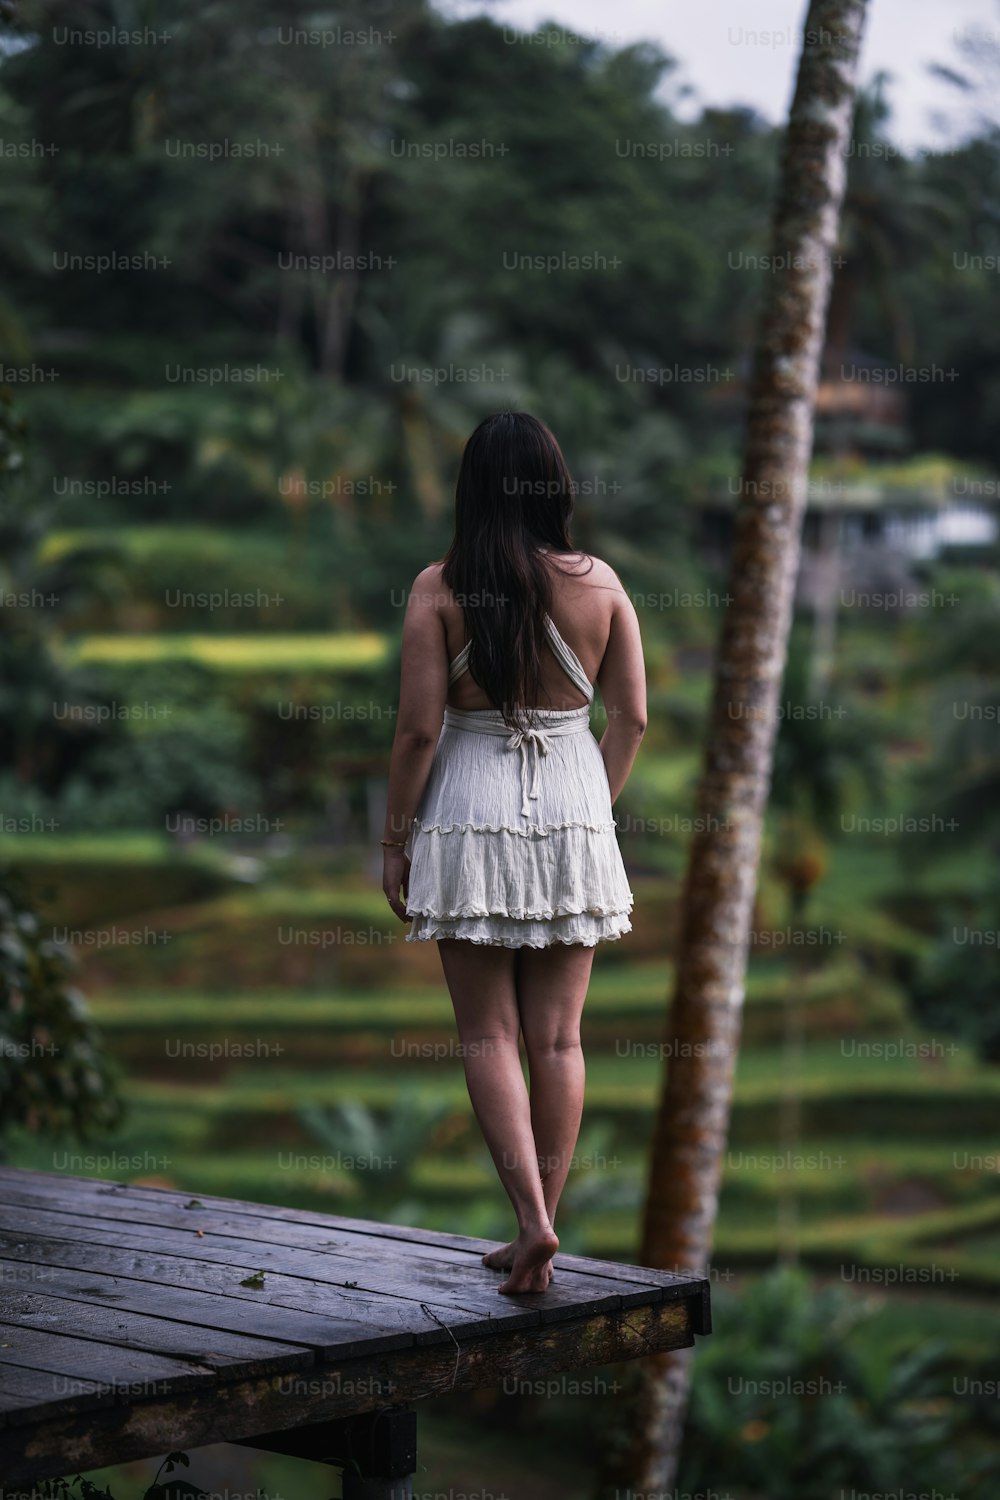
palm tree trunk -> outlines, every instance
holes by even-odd
[[[867,0],[811,0],[784,150],[772,234],[772,252],[787,269],[769,276],[758,337],[728,590],[730,598],[717,655],[710,725],[684,891],[674,996],[666,1030],[667,1071],[655,1127],[640,1259],[651,1267],[705,1272],[713,1237],[741,1022],[749,931],[791,613],[812,442],[813,410],[830,284],[830,263],[844,187],[858,53]],[[602,1493],[653,1493],[673,1488],[687,1403],[691,1350],[641,1360],[629,1395],[626,1431],[611,1435]]]

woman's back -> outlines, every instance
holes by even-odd
[[[560,635],[577,657],[590,683],[598,682],[610,639],[617,600],[626,596],[614,571],[603,560],[581,553],[556,553],[549,549],[540,549],[551,558],[553,598],[549,613]],[[540,667],[541,699],[534,707],[567,710],[585,705],[587,696],[573,683],[552,649],[546,647]],[[442,581],[440,611],[445,628],[449,663],[458,655],[468,640],[464,611]],[[449,688],[446,703],[451,707],[463,710],[496,708],[467,670]]]

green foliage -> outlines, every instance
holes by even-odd
[[[345,914],[383,927],[376,880],[345,892],[288,842],[288,876],[224,897],[221,850],[163,848],[170,813],[280,812],[326,838],[342,765],[363,801],[388,749],[396,697],[402,588],[448,544],[453,481],[463,440],[482,413],[510,403],[537,410],[558,433],[578,482],[573,540],[616,566],[640,607],[650,684],[651,733],[626,800],[667,837],[625,836],[627,857],[668,877],[642,900],[645,952],[661,954],[683,856],[691,797],[709,680],[703,667],[681,677],[680,650],[710,651],[722,608],[669,597],[723,589],[701,553],[703,502],[719,500],[739,463],[740,379],[762,278],[733,273],[726,252],[764,252],[779,133],[748,110],[709,110],[682,122],[677,64],[650,47],[513,45],[493,18],[451,22],[424,0],[344,0],[336,24],[394,31],[391,47],[280,46],[275,34],[321,21],[305,2],[179,0],[163,8],[170,45],[56,46],[45,5],[0,6],[23,47],[2,50],[0,137],[55,148],[10,162],[0,184],[0,337],[8,361],[57,365],[58,377],[0,389],[0,589],[34,602],[6,607],[0,649],[0,810],[32,825],[19,847],[84,927],[116,915],[188,907],[163,952],[100,954],[118,1044],[136,1070],[126,1089],[136,1146],[163,1141],[195,1190],[327,1204],[336,1188],[366,1213],[495,1234],[503,1202],[471,1128],[459,1064],[402,1094],[385,1057],[388,1034],[435,1035],[441,991],[376,993],[383,974],[367,954],[275,955],[274,924],[285,916],[314,928]],[[855,852],[840,839],[810,911],[848,941],[804,977],[784,953],[755,956],[732,1142],[772,1149],[785,1081],[775,1040],[782,994],[804,990],[803,1129],[849,1165],[797,1172],[803,1255],[920,1255],[919,1226],[990,1269],[991,1184],[949,1160],[956,1139],[989,1144],[997,1080],[965,1059],[931,1070],[833,1050],[898,1025],[897,988],[943,891],[909,864],[898,879],[906,915],[888,914],[887,842]],[[715,1335],[699,1350],[687,1488],[823,1500],[840,1487],[953,1491],[975,1500],[993,1474],[964,1415],[941,1393],[942,1345],[888,1360],[843,1297],[785,1278],[735,1300],[717,1287]],[[910,432],[880,433],[887,453],[918,440],[935,451],[860,474],[851,453],[834,473],[890,496],[948,493],[955,453],[1000,462],[997,276],[954,273],[956,226],[969,253],[995,254],[1000,152],[990,132],[937,159],[888,151],[879,86],[858,107],[831,321],[835,345],[863,338],[866,354],[960,370],[962,380],[910,386]],[[942,621],[856,630],[846,619],[827,711],[782,720],[772,794],[779,820],[833,834],[840,810],[945,795],[972,843],[960,889],[980,885],[999,807],[995,713],[955,722],[955,696],[995,710],[997,611],[963,572],[955,585],[964,607]],[[111,1076],[59,953],[4,885],[0,945],[0,1127],[112,1128],[119,1116],[89,1091]],[[621,1151],[620,1170],[573,1173],[563,1245],[633,1255],[641,1160],[661,1065],[650,1053],[637,1064],[594,1058],[581,1158]],[[996,1056],[996,950],[941,940],[913,984],[917,1018]],[[206,1037],[265,1025],[250,1004],[267,985],[289,1049],[284,1068],[165,1079],[151,1045],[167,1020]],[[661,956],[637,984],[611,952],[592,987],[587,1016],[606,1052],[623,1026],[655,1046],[670,976]],[[750,1258],[774,1253],[774,1172],[726,1172],[719,1245]],[[321,1184],[270,1167],[275,1133],[304,1131],[328,1151],[366,1164]],[[111,275],[56,271],[56,254],[106,252],[111,224],[117,252],[164,258],[167,268]],[[776,1398],[728,1387],[734,1372],[751,1379],[827,1380],[845,1390]],[[914,1221],[881,1206],[880,1191],[915,1183],[942,1204]],[[375,263],[357,276],[279,261],[360,251]],[[285,597],[279,606],[168,602],[167,596],[220,591]],[[930,784],[917,782],[911,765],[928,720],[941,732]],[[167,149],[195,143],[266,147],[205,162]],[[792,656],[782,698],[809,707],[804,655]],[[561,270],[509,269],[509,256],[593,256]],[[62,1034],[66,1071],[14,1049]],[[74,25],[104,25],[118,9],[102,0],[64,9]],[[54,1482],[45,1500],[104,1500],[80,1478]],[[446,142],[488,142],[504,154],[434,159]],[[918,674],[900,687],[905,656],[921,658],[939,696],[930,705]],[[306,1005],[301,965],[335,1013],[332,1024]],[[986,903],[955,917],[997,932],[1000,920]],[[276,702],[344,716],[281,720]],[[177,1481],[152,1486],[146,1500],[192,1494]],[[146,1017],[132,985],[165,989]],[[217,384],[178,378],[179,370],[227,370]],[[669,148],[648,157],[620,149],[629,142]],[[819,420],[820,447],[844,436]],[[54,703],[93,712],[56,719]],[[173,1002],[170,984],[204,987]]]
[[[931,706],[932,752],[915,781],[917,809],[930,829],[916,846],[925,864],[938,857],[942,827],[962,850],[981,849],[994,863],[1000,850],[1000,665],[996,644],[1000,634],[1000,584],[994,575],[954,572],[936,585],[953,589],[963,603],[932,640],[914,673],[934,683]],[[909,972],[907,987],[913,1017],[931,1032],[958,1036],[969,1043],[985,1062],[1000,1063],[1000,908],[993,879],[985,893],[937,905],[933,917],[934,939],[921,961]]]
[[[864,1338],[864,1325],[876,1309],[838,1285],[816,1286],[801,1272],[785,1270],[755,1280],[747,1296],[713,1285],[713,1337],[698,1346],[690,1410],[680,1475],[681,1490],[728,1489],[739,1500],[765,1495],[771,1500],[824,1500],[837,1491],[891,1492],[953,1489],[972,1500],[988,1500],[1000,1471],[997,1454],[986,1446],[986,1427],[977,1432],[974,1412],[953,1395],[954,1356],[945,1341],[914,1338],[903,1352]]]
[[[190,1458],[185,1452],[171,1452],[159,1466],[153,1483],[144,1490],[139,1500],[210,1500],[209,1493],[187,1481],[179,1478],[161,1481],[160,1476],[164,1470],[170,1475],[177,1466],[190,1466]],[[117,1500],[107,1487],[100,1487],[78,1473],[74,1478],[51,1479],[35,1485],[30,1492],[25,1492],[25,1500]]]
[[[245,526],[272,519],[306,533],[317,510],[332,605],[349,582],[354,601],[385,618],[388,589],[417,557],[441,555],[459,444],[478,415],[512,399],[540,407],[559,432],[584,486],[577,505],[585,545],[599,546],[622,531],[637,545],[654,531],[677,553],[685,527],[678,470],[708,426],[707,380],[645,383],[619,371],[667,363],[646,311],[651,304],[671,308],[670,364],[731,364],[753,290],[705,250],[725,213],[737,241],[761,241],[776,134],[744,112],[712,112],[694,125],[678,121],[663,87],[675,64],[646,47],[511,47],[495,21],[446,22],[421,0],[339,7],[337,24],[392,29],[393,46],[332,49],[277,45],[273,14],[257,1],[216,7],[210,22],[189,2],[171,8],[169,46],[56,49],[43,27],[4,67],[5,92],[24,136],[54,143],[52,159],[20,163],[15,203],[31,250],[11,248],[11,286],[24,307],[28,347],[52,324],[76,331],[62,366],[77,384],[73,402],[41,383],[26,396],[47,436],[43,481],[115,477],[138,492],[78,496],[69,508],[76,524],[208,517]],[[166,257],[170,267],[126,276],[89,276],[81,299],[76,275],[52,275],[53,252],[105,250],[106,223],[115,222],[117,250]],[[288,261],[364,250],[376,267],[355,279]],[[585,260],[552,275],[510,271],[503,253],[517,257],[565,253]],[[193,161],[172,148],[191,143],[258,142],[272,150]],[[184,384],[177,370],[227,367],[265,372],[255,381]],[[677,141],[677,153],[656,161],[620,152],[620,141]],[[285,30],[315,25],[315,14],[298,0],[281,11]],[[434,159],[440,143],[487,143],[486,155]],[[290,503],[287,482],[299,478],[320,488],[318,505]],[[463,382],[454,372],[483,367],[494,378]],[[408,372],[440,368],[451,373],[433,382]],[[348,492],[356,479],[373,486],[367,495]]]
[[[121,554],[109,537],[93,537],[71,555],[45,559],[41,554],[42,540],[59,515],[59,503],[40,499],[28,486],[22,448],[8,448],[5,461],[2,448],[9,434],[16,431],[18,442],[24,442],[28,427],[22,416],[13,417],[9,390],[0,387],[0,605],[4,627],[0,637],[0,774],[7,770],[20,784],[30,780],[46,793],[56,790],[72,765],[91,744],[93,736],[68,719],[74,714],[93,714],[98,708],[101,693],[91,674],[68,665],[53,648],[56,631],[83,598],[107,597]]]
[[[50,748],[51,774],[24,788],[12,771],[0,772],[0,795],[19,810],[19,822],[77,833],[115,828],[163,831],[171,817],[181,812],[205,818],[227,812],[249,816],[261,809],[260,785],[248,765],[248,724],[234,707],[204,689],[212,674],[193,665],[180,670],[151,669],[130,694],[117,694],[110,675],[88,667],[85,675],[93,690],[87,699],[54,699],[43,671],[45,656],[32,691],[15,682],[8,687],[11,711],[37,700],[42,745]],[[57,722],[74,752],[58,756],[51,735],[54,702],[60,707]],[[15,659],[24,667],[25,659],[15,653]],[[77,685],[84,671],[71,678]]]
[[[836,834],[844,807],[864,794],[883,795],[885,786],[885,773],[877,737],[873,733],[869,714],[858,701],[847,701],[837,689],[816,693],[809,681],[810,660],[804,633],[797,631],[792,634],[779,704],[780,723],[775,750],[770,805],[780,811],[811,820],[829,837]]]
[[[909,997],[913,1018],[931,1034],[955,1035],[971,1045],[980,1058],[992,1064],[1000,1063],[1000,903],[993,893],[970,911],[951,910],[943,913],[944,920],[939,936],[913,974],[909,983]]]
[[[0,1135],[16,1124],[38,1133],[61,1135],[69,1132],[84,1142],[119,1125],[125,1113],[119,1090],[119,1071],[103,1051],[80,992],[71,984],[69,959],[59,945],[42,936],[38,920],[24,900],[19,881],[8,871],[0,871]]]
[[[401,587],[448,543],[453,478],[464,438],[483,412],[511,402],[536,409],[555,426],[580,486],[573,517],[577,543],[609,558],[638,600],[648,649],[652,735],[686,754],[702,729],[703,704],[669,668],[677,645],[711,647],[720,608],[657,602],[674,590],[695,594],[719,582],[699,556],[700,501],[719,497],[738,462],[739,378],[761,278],[733,273],[723,250],[763,251],[779,134],[749,110],[710,110],[681,121],[679,65],[650,46],[515,45],[495,19],[447,20],[425,0],[347,1],[336,24],[393,32],[393,45],[337,48],[279,44],[274,13],[259,0],[202,7],[184,0],[169,8],[170,45],[56,46],[37,6],[17,8],[0,93],[4,141],[52,144],[15,162],[0,191],[5,287],[0,326],[21,361],[53,348],[58,376],[0,393],[0,469],[23,476],[18,576],[56,587],[64,602],[55,618],[18,616],[1,650],[0,762],[15,793],[30,779],[49,800],[38,810],[70,826],[155,823],[185,800],[207,810],[245,803],[316,814],[343,759],[385,755],[392,725],[354,718],[331,724],[283,724],[229,681],[205,685],[224,706],[157,736],[135,726],[53,723],[50,705],[105,706],[111,678],[77,668],[133,660],[135,698],[147,693],[140,662],[206,660],[222,674],[302,671],[290,698],[322,705],[324,671],[350,668],[339,637],[375,642],[357,696],[386,704],[395,693]],[[968,387],[910,391],[942,455],[971,448],[987,462],[999,457],[986,365],[998,294],[996,278],[950,275],[955,223],[971,223],[979,248],[990,248],[982,184],[996,179],[996,142],[984,137],[941,162],[887,150],[887,111],[878,85],[858,106],[835,300],[837,329],[894,358],[918,327],[943,366],[974,360],[978,424],[969,438]],[[871,725],[849,701],[850,720],[783,723],[773,790],[830,821],[840,795],[862,796]],[[111,222],[118,252],[161,258],[169,264],[117,275],[55,269],[54,256],[105,252]],[[167,605],[166,594],[215,591],[283,598],[282,605]],[[291,0],[279,18],[285,32],[318,24],[305,0]],[[551,271],[509,266],[514,257],[592,257]],[[354,252],[372,257],[357,276],[311,264]],[[674,868],[680,842],[644,840],[655,865]],[[486,143],[485,154],[434,156],[441,144]],[[182,146],[261,147],[192,158]],[[217,381],[187,380],[178,371],[225,371]],[[628,798],[641,795],[642,759]]]
[[[992,573],[948,573],[936,587],[953,588],[962,605],[935,635],[915,672],[934,683],[930,715],[933,752],[916,785],[922,811],[947,823],[957,842],[964,846],[987,843],[994,853],[1000,853],[1000,653],[996,650],[1000,632],[1000,579]],[[924,858],[936,851],[937,840],[932,833],[923,843]]]
[[[82,789],[69,815],[73,828],[169,826],[171,817],[182,813],[204,818],[227,812],[252,818],[261,804],[253,775],[245,768],[244,729],[236,714],[226,703],[210,700],[199,709],[143,724],[140,732],[117,739],[93,755],[88,768],[95,799],[88,817]]]
[[[364,1195],[365,1202],[374,1211],[381,1211],[399,1222],[413,1222],[422,1212],[421,1205],[411,1197],[400,1198],[411,1191],[414,1169],[442,1122],[453,1113],[453,1104],[419,1086],[405,1086],[397,1090],[391,1107],[379,1116],[356,1096],[325,1110],[317,1105],[301,1105],[295,1112],[301,1124],[331,1153]]]
[[[23,456],[20,446],[25,430],[25,422],[14,411],[13,394],[9,386],[2,386],[0,390],[0,473],[7,475],[15,473],[23,461]]]

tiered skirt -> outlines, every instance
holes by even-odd
[[[557,943],[593,946],[631,932],[630,915],[634,902],[618,844],[604,760],[589,724],[589,707],[563,711],[537,709],[534,723],[541,737],[512,734],[497,710],[458,711],[447,707],[430,774],[405,846],[410,858],[407,941],[454,938],[511,948],[548,946]]]

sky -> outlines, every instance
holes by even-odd
[[[695,93],[675,110],[683,120],[697,116],[703,106],[753,105],[771,123],[782,123],[788,114],[798,57],[800,31],[806,12],[805,0],[613,0],[473,0],[438,0],[438,9],[454,18],[486,13],[502,26],[528,31],[548,22],[570,32],[594,36],[615,48],[650,39],[680,62],[679,74]],[[933,64],[961,65],[957,38],[971,35],[978,45],[1000,54],[1000,0],[869,0],[859,79],[866,84],[879,69],[894,75],[886,93],[893,111],[888,133],[893,143],[909,153],[956,143],[972,124],[962,93],[934,78],[928,70]]]

